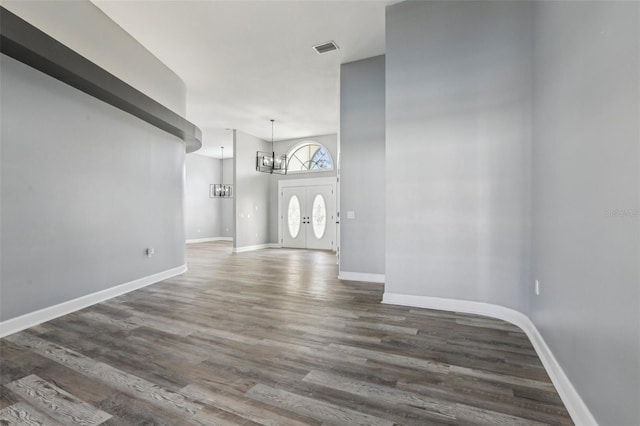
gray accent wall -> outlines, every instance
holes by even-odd
[[[640,94],[640,4],[636,2],[538,2],[536,6],[535,46],[533,178],[533,265],[532,278],[540,281],[540,296],[533,295],[533,287],[530,282],[526,289],[532,295],[530,316],[569,378],[601,425],[640,425]]]
[[[631,2],[440,2],[404,2],[387,8],[386,99],[386,196],[386,292],[478,301],[514,308],[528,315],[597,421],[604,425],[640,424],[640,160],[640,3]],[[535,295],[534,280],[540,283],[540,295]]]
[[[340,271],[375,274],[385,274],[385,56],[379,56],[341,65],[340,98],[340,203],[341,208],[340,231]],[[356,216],[352,219],[347,218],[347,211],[353,211]]]
[[[385,292],[459,299],[493,303],[523,311],[527,311],[529,294],[524,285],[528,280],[529,244],[529,188],[531,137],[532,4],[527,2],[467,2],[432,1],[398,3],[387,8],[386,23],[386,281]]]
[[[187,240],[217,237],[221,237],[222,219],[222,199],[209,197],[209,185],[220,183],[221,159],[195,154],[187,154],[186,159],[185,209],[185,232]]]
[[[234,248],[238,248],[269,244],[269,205],[272,195],[270,191],[271,175],[256,171],[256,151],[271,151],[271,144],[265,141],[243,132],[234,130],[234,198],[234,215],[235,221]]]
[[[185,264],[183,206],[185,146],[179,139],[140,120],[10,58],[2,55],[0,59],[1,163],[0,194],[1,299],[0,320],[5,320],[180,266]],[[155,248],[155,256],[147,258],[146,248]]]

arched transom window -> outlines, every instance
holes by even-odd
[[[300,173],[312,171],[322,171],[333,170],[333,162],[329,151],[322,145],[316,142],[310,141],[304,141],[291,149],[287,154],[287,173]]]

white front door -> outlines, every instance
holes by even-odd
[[[299,248],[306,248],[306,233],[305,229],[306,223],[306,192],[304,187],[289,187],[282,190],[281,195],[281,210],[283,213],[283,222],[281,225],[283,234],[282,247]]]
[[[335,250],[336,223],[335,190],[335,184],[325,184],[315,185],[311,184],[302,186],[287,186],[282,188],[280,200],[282,247]]]

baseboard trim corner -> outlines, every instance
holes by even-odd
[[[188,270],[187,265],[183,265],[125,283],[103,290],[83,296],[13,318],[0,322],[0,338],[40,324],[87,307],[124,294],[181,274]]]
[[[454,299],[410,295],[384,292],[382,303],[465,313],[483,315],[509,322],[521,328],[529,338],[542,363],[572,419],[576,425],[587,426],[592,425],[597,426],[597,422],[546,343],[542,336],[529,317],[518,311],[501,306],[487,303]]]
[[[364,282],[383,283],[385,282],[385,275],[381,274],[365,273],[357,272],[339,271],[338,279],[343,280]]]
[[[236,247],[232,249],[232,253],[239,253],[257,250],[268,248],[280,248],[279,244],[275,243],[267,243],[263,244],[253,245],[250,246]]]

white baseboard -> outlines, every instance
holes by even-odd
[[[355,272],[339,271],[338,279],[342,280],[357,281],[365,282],[384,283],[385,281],[385,274],[378,274]]]
[[[187,271],[187,264],[174,268],[138,279],[87,295],[10,319],[0,322],[0,338],[20,331],[25,329],[84,308],[132,291],[181,274]]]
[[[280,248],[279,244],[275,243],[265,243],[267,244],[263,244],[247,246],[233,248],[232,251],[234,253],[238,253],[257,250],[268,248]]]
[[[206,242],[221,241],[233,241],[233,237],[211,237],[207,238],[193,239],[188,239],[186,240],[186,244],[202,243]]]
[[[597,425],[596,420],[572,384],[534,324],[527,316],[518,311],[497,305],[479,302],[433,297],[408,295],[384,292],[382,303],[466,313],[483,315],[507,321],[519,327],[526,333],[535,349],[570,415],[575,424],[582,426]]]

